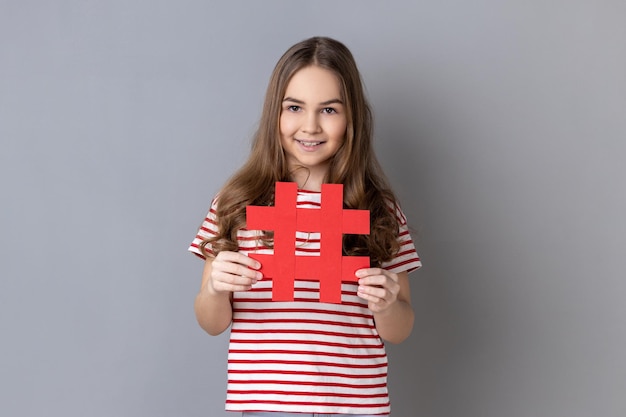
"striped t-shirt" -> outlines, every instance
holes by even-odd
[[[383,342],[378,333],[366,301],[357,297],[357,282],[342,282],[342,304],[319,303],[319,282],[295,280],[294,302],[272,302],[272,280],[265,278],[257,282],[250,291],[233,293],[233,315],[228,356],[228,375],[226,411],[280,411],[287,412],[365,414],[389,414],[390,408],[387,386],[387,358]],[[396,257],[382,266],[392,272],[413,271],[421,266],[402,211],[396,206],[401,247]],[[238,232],[239,251],[244,254],[257,253],[273,254],[259,238],[261,232],[243,229]],[[204,258],[199,247],[203,240],[216,234],[216,201],[212,202],[209,212],[190,247],[190,251]],[[320,233],[296,233],[296,256],[319,256]],[[298,190],[297,208],[320,209],[321,193]],[[211,254],[211,246],[205,248]]]

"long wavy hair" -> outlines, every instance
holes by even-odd
[[[288,49],[275,66],[266,93],[261,120],[253,140],[251,152],[247,161],[227,182],[218,194],[217,215],[218,234],[204,241],[201,246],[201,251],[207,255],[205,248],[209,243],[214,255],[225,250],[238,251],[237,231],[245,227],[245,208],[249,205],[274,205],[274,184],[279,181],[293,181],[280,140],[279,122],[282,103],[287,86],[293,75],[302,68],[313,65],[329,70],[340,80],[342,99],[347,110],[347,126],[345,140],[330,162],[325,182],[344,184],[344,208],[370,210],[370,235],[344,235],[343,244],[345,254],[370,256],[372,266],[379,266],[382,262],[390,260],[398,251],[398,222],[395,209],[396,198],[375,156],[372,145],[373,127],[372,113],[364,92],[362,81],[354,59],[348,48],[340,42],[326,37],[313,37],[300,42]],[[265,232],[264,239],[271,246],[272,232]]]

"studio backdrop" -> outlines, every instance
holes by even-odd
[[[320,1],[316,2],[163,0],[91,1],[0,1],[0,415],[30,417],[138,417],[225,416],[227,334],[210,338],[196,323],[193,308],[203,264],[186,250],[218,189],[247,157],[272,67],[287,47],[314,34],[335,37],[350,47],[360,67],[375,116],[377,153],[408,217],[424,267],[410,276],[416,319],[414,332],[402,345],[387,345],[390,361],[389,380],[393,417],[577,417],[626,415],[626,283],[622,261],[626,252],[626,24],[626,2],[605,0],[503,1]]]

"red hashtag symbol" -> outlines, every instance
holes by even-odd
[[[274,255],[250,254],[251,257],[259,261],[262,265],[261,271],[265,277],[273,279],[272,300],[277,301],[293,301],[294,293],[295,279],[320,281],[320,302],[341,303],[341,281],[358,281],[354,274],[356,270],[369,267],[369,258],[361,256],[342,256],[342,234],[370,234],[369,211],[343,209],[343,184],[322,184],[321,205],[320,210],[297,208],[297,183],[276,182],[275,203],[274,207],[246,206],[247,230],[274,230]],[[295,256],[296,232],[320,232],[320,256]]]

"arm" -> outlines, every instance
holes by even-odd
[[[196,297],[194,307],[197,320],[200,326],[211,335],[218,335],[228,328],[232,321],[232,291],[248,291],[252,285],[262,278],[261,273],[254,270],[260,268],[260,264],[255,260],[237,252],[220,252],[215,258],[207,258],[203,271],[201,287]]]
[[[414,313],[411,305],[408,275],[407,271],[396,274],[381,268],[360,269],[356,274],[359,279],[358,295],[368,301],[368,306],[373,313],[376,327],[380,336],[385,340],[392,343],[399,343],[405,340],[411,333],[414,321]]]

